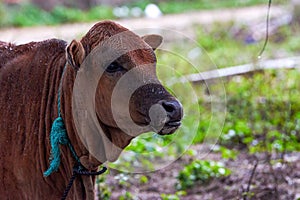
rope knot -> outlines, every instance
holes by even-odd
[[[60,164],[60,153],[59,144],[65,145],[69,144],[69,141],[64,123],[62,117],[59,117],[55,119],[52,125],[50,136],[51,152],[50,161],[51,159],[50,165],[47,171],[45,173],[44,171],[44,176],[48,176],[55,171],[57,171]]]
[[[50,136],[52,141],[53,140],[58,140],[58,143],[64,145],[68,144],[69,142],[69,140],[66,133],[66,130],[62,117],[57,117],[59,118],[56,118],[52,125],[51,131]],[[52,133],[53,131],[53,134],[51,134]]]

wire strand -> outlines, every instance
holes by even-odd
[[[270,12],[272,1],[273,0],[269,0],[268,7],[266,22],[266,32],[265,39],[263,47],[260,52],[258,56],[259,60],[260,59],[265,50],[268,43],[269,37],[269,24]]]

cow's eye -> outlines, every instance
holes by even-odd
[[[112,62],[106,69],[106,72],[113,73],[115,72],[124,70],[124,68],[117,62],[116,61]]]

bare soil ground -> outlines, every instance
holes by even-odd
[[[187,195],[179,197],[183,200],[222,200],[245,199],[270,200],[297,200],[300,196],[300,153],[286,154],[284,163],[279,162],[273,165],[273,168],[266,162],[265,155],[259,155],[258,158],[259,161],[255,171],[253,170],[257,160],[252,156],[242,150],[236,160],[223,160],[219,154],[211,153],[204,159],[210,160],[223,161],[227,167],[231,169],[232,173],[230,176],[224,178],[216,179],[205,185],[197,184],[193,187],[187,190]],[[118,172],[114,171],[107,177],[106,183],[112,190],[111,200],[116,200],[128,191],[138,199],[145,200],[157,200],[161,199],[161,194],[176,194],[175,185],[177,181],[176,177],[181,169],[193,159],[188,156],[184,156],[166,168],[152,173],[147,173],[148,183],[141,184],[139,180],[140,174],[129,174],[128,185],[122,185],[118,184],[118,180],[114,178]],[[199,149],[199,146],[191,146],[195,150]],[[253,172],[251,184],[248,183]],[[243,196],[248,192],[249,196]]]

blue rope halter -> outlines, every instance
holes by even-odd
[[[60,112],[61,106],[61,98],[62,82],[63,78],[66,68],[67,64],[65,64],[58,91],[58,116],[53,122],[50,134],[51,153],[50,160],[50,165],[48,169],[44,172],[44,176],[48,176],[54,172],[55,171],[57,171],[60,164],[60,151],[59,144],[68,146],[73,156],[79,164],[80,162],[79,158],[77,155],[68,137],[64,122]]]
[[[65,200],[66,199],[68,194],[77,175],[81,175],[92,176],[99,175],[105,173],[107,169],[106,167],[103,167],[100,171],[92,172],[86,170],[80,162],[79,158],[76,153],[67,135],[67,133],[63,119],[62,119],[60,110],[61,108],[61,98],[62,82],[64,74],[66,69],[67,63],[66,63],[64,67],[63,73],[61,78],[59,87],[58,92],[58,116],[53,122],[50,134],[51,153],[50,160],[50,165],[48,169],[44,172],[44,176],[46,177],[53,173],[53,172],[58,170],[60,163],[60,153],[59,144],[68,146],[73,156],[77,162],[75,164],[73,168],[73,172],[68,184],[65,190],[61,199],[61,200]]]

